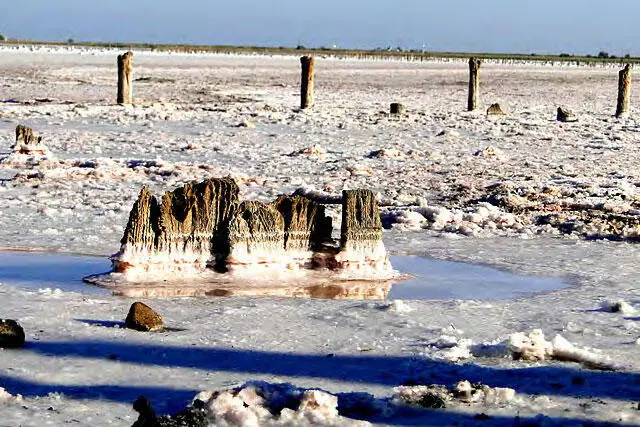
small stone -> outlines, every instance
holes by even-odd
[[[577,122],[578,120],[577,116],[575,114],[568,110],[561,108],[563,107],[558,107],[557,112],[557,121],[564,122]]]
[[[146,304],[139,302],[135,302],[130,308],[129,312],[126,319],[125,324],[127,328],[145,332],[158,330],[163,327],[163,322],[161,316],[159,315],[148,306]]]
[[[497,103],[493,103],[487,110],[487,115],[490,116],[501,116],[505,115],[505,113],[502,109],[500,105]]]
[[[290,154],[290,156],[306,155],[309,156],[322,156],[326,154],[328,152],[324,148],[317,144],[314,144],[314,145],[307,147],[301,149],[297,151]]]
[[[25,334],[23,328],[14,320],[8,319],[0,320],[0,348],[18,348],[24,346],[25,340]]]
[[[399,103],[391,103],[390,106],[390,114],[393,115],[402,115],[406,113],[406,108],[403,104]]]
[[[250,121],[246,120],[242,120],[241,122],[236,125],[236,127],[241,128],[255,128],[256,126],[256,124]]]
[[[366,157],[369,158],[400,158],[404,156],[404,153],[403,153],[396,149],[392,148],[388,149],[382,149],[373,151],[369,153]]]

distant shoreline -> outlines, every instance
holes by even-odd
[[[176,44],[133,43],[119,42],[93,42],[73,41],[67,42],[9,39],[0,42],[0,47],[22,45],[31,46],[121,49],[156,51],[165,52],[226,54],[251,54],[300,56],[305,55],[324,55],[342,57],[365,58],[394,59],[413,61],[426,61],[430,59],[462,59],[472,57],[491,60],[507,60],[526,61],[580,63],[621,64],[626,63],[636,64],[640,62],[640,57],[590,56],[563,54],[554,55],[550,54],[518,54],[475,52],[449,52],[406,50],[379,50],[324,48],[311,48],[302,46],[294,47],[229,46],[225,45],[198,45]]]

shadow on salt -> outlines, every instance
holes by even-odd
[[[113,295],[137,298],[148,297],[182,297],[254,296],[370,300],[401,299],[434,300],[470,299],[485,300],[510,299],[564,288],[569,285],[560,279],[517,275],[484,266],[455,262],[434,260],[420,257],[392,256],[391,263],[401,274],[400,278],[382,281],[366,280],[346,280],[317,272],[288,279],[261,280],[254,282],[247,279],[230,279],[217,273],[201,279],[188,279],[178,282],[151,282],[136,284],[115,280],[104,280],[105,275],[94,275],[110,269],[109,259],[87,256],[17,252],[0,252],[0,282],[30,289],[57,288],[63,291]],[[88,286],[81,281],[84,276],[86,282],[97,286]]]

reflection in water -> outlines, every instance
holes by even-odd
[[[189,297],[255,296],[264,297],[287,297],[333,299],[385,300],[392,286],[393,281],[335,281],[331,283],[282,284],[278,285],[267,283],[249,286],[239,283],[235,285],[227,283],[208,283],[195,286],[185,286],[153,284],[135,285],[123,285],[109,286],[115,295],[134,298],[151,297],[174,297],[178,296]]]
[[[198,280],[171,282],[163,281],[131,284],[118,279],[117,275],[88,276],[86,282],[99,286],[88,286],[81,281],[84,276],[107,271],[111,265],[106,258],[70,255],[17,252],[0,252],[0,282],[31,289],[50,287],[72,292],[113,294],[132,298],[153,297],[182,297],[255,296],[370,300],[403,299],[442,300],[459,299],[510,299],[537,292],[544,292],[563,288],[568,285],[560,279],[516,275],[491,268],[470,264],[433,260],[419,257],[391,256],[392,265],[402,273],[412,275],[407,281],[405,276],[392,281],[378,281],[346,280],[321,274],[255,281],[244,279],[231,279],[224,275],[217,274]]]

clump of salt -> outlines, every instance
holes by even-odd
[[[20,394],[14,395],[13,395],[5,390],[4,388],[0,387],[0,403],[3,403],[18,402],[22,400],[22,396]]]
[[[464,404],[479,404],[487,406],[498,406],[513,403],[516,399],[516,391],[510,388],[502,388],[498,387],[494,388],[478,383],[473,384],[465,380],[457,383],[454,387],[450,389],[442,385],[429,385],[403,386],[394,388],[394,394],[391,400],[397,404],[402,404],[416,406],[433,409],[444,408],[451,404],[455,405]]]
[[[388,303],[382,305],[381,308],[383,310],[398,313],[406,313],[413,312],[415,309],[410,306],[402,300],[396,300],[391,301]]]
[[[270,426],[304,426],[311,425],[334,426],[370,426],[368,422],[349,419],[340,415],[338,411],[338,396],[316,389],[305,390],[299,389],[289,384],[272,384],[259,382],[247,384],[239,388],[229,390],[200,392],[193,400],[202,402],[207,421],[211,424],[218,426],[238,426],[247,427]]]
[[[507,342],[507,348],[512,351],[513,358],[521,360],[532,361],[553,359],[580,363],[589,368],[604,370],[615,370],[616,368],[612,362],[606,358],[592,350],[579,348],[575,346],[560,335],[556,335],[554,339],[550,342],[546,340],[543,332],[539,329],[535,329],[528,335],[524,333],[520,332],[512,334]]]

